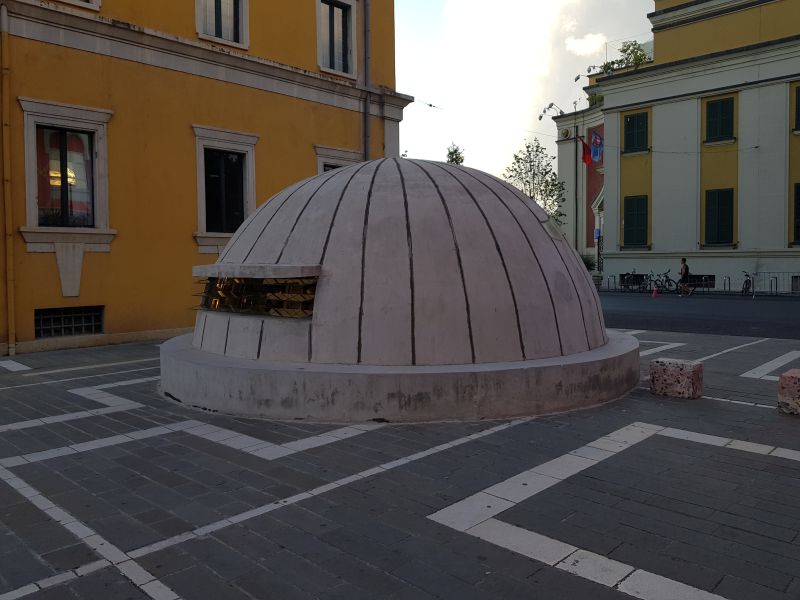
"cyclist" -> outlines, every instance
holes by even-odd
[[[681,263],[679,272],[680,274],[680,278],[678,284],[678,292],[680,296],[686,295],[688,296],[692,295],[694,289],[688,286],[690,270],[685,258],[681,258]]]

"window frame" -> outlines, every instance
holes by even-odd
[[[357,164],[363,162],[363,154],[361,151],[314,145],[317,161],[317,173],[321,174],[325,172],[324,167],[328,165],[340,168]]]
[[[641,112],[631,113],[623,115],[623,139],[624,145],[623,150],[623,154],[627,154],[641,152],[645,152],[649,150],[649,115],[648,111],[639,111]],[[628,131],[627,127],[628,123],[628,119],[632,119],[635,117],[644,117],[644,138],[643,145],[628,146]],[[635,130],[631,133],[631,137],[635,137]]]
[[[354,79],[358,78],[358,68],[357,33],[358,16],[357,11],[358,5],[356,0],[317,0],[317,43],[318,65],[321,72],[333,74]],[[349,51],[349,70],[343,71],[324,66],[326,62],[325,59],[327,53],[329,56],[330,49],[323,46],[322,29],[323,25],[322,10],[323,3],[349,7],[349,29],[347,39]]]
[[[796,132],[800,131],[800,85],[798,85],[794,88],[795,96],[795,120],[794,131]]]
[[[205,33],[205,3],[212,0],[195,0],[196,8],[195,12],[196,16],[196,31],[199,39],[229,46],[245,50],[249,49],[250,44],[249,29],[249,0],[239,0],[239,26],[240,40],[236,41],[228,40],[224,38]]]
[[[720,188],[716,189],[707,189],[704,194],[703,215],[704,222],[703,233],[703,247],[730,247],[736,245],[736,208],[735,204],[736,200],[735,188]],[[712,194],[716,196],[714,199],[718,203],[720,192],[730,192],[730,221],[731,225],[730,234],[730,241],[725,240],[721,241],[718,238],[713,241],[709,241],[709,202]],[[717,235],[719,232],[719,225],[717,225]]]
[[[102,0],[59,0],[57,1],[63,4],[67,4],[95,11],[99,11],[101,7]]]
[[[69,105],[20,97],[19,101],[24,115],[23,122],[24,136],[26,207],[26,231],[42,233],[48,232],[64,233],[109,232],[108,152],[107,141],[107,125],[114,112],[108,110]],[[93,177],[94,227],[63,227],[39,226],[36,139],[36,129],[42,126],[84,132],[92,135],[94,173]]]
[[[708,143],[723,142],[735,140],[736,127],[735,126],[735,96],[729,96],[722,98],[718,98],[706,100],[705,107],[705,138],[704,143]],[[730,131],[721,131],[721,124],[722,119],[721,112],[718,118],[720,124],[716,135],[711,136],[711,108],[718,106],[722,107],[723,103],[730,103]]]
[[[196,138],[196,168],[198,229],[194,236],[202,253],[218,253],[231,237],[233,233],[209,232],[206,226],[205,148],[239,153],[245,155],[244,174],[244,210],[243,221],[256,210],[255,149],[259,139],[258,135],[196,125],[192,125]]]
[[[790,243],[791,245],[796,246],[800,245],[800,182],[794,184],[794,196],[793,200],[794,208],[792,228],[793,237]]]
[[[649,227],[650,217],[650,204],[648,195],[638,194],[640,195],[625,196],[623,199],[622,211],[623,215],[622,222],[622,237],[623,243],[622,248],[636,248],[638,249],[645,248],[649,249],[650,243],[649,235],[650,235]],[[636,200],[643,201],[645,209],[644,228],[644,243],[632,243],[627,233],[628,227],[626,216],[628,201],[633,201]]]

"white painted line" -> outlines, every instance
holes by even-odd
[[[702,396],[703,399],[706,399],[718,401],[749,406],[773,410],[777,409],[775,405],[760,404],[758,403],[741,401],[737,400],[722,398],[706,396]],[[650,389],[648,388],[642,388],[645,389]]]
[[[744,344],[729,348],[720,352],[715,353],[701,358],[695,359],[695,362],[703,362],[708,360],[740,349],[758,344],[768,341],[771,338],[764,338],[756,341]]]
[[[552,566],[558,563],[579,549],[570,545],[522,528],[494,519],[490,519],[471,528],[467,533],[491,543],[513,551],[527,557]]]
[[[4,360],[0,362],[0,367],[7,370],[11,372],[17,372],[29,370],[32,368],[14,360]]]
[[[159,365],[154,367],[150,367],[105,373],[55,380],[44,381],[27,384],[23,384],[11,386],[0,387],[0,391],[12,389],[16,389],[55,384],[94,378],[116,375],[160,369]]]
[[[779,377],[769,376],[768,374],[793,361],[800,358],[800,351],[792,351],[763,364],[740,375],[741,377],[759,379],[767,379],[777,381]]]
[[[669,350],[686,345],[685,343],[666,343],[664,345],[642,351],[640,351],[640,356],[646,356]]]
[[[496,484],[427,516],[432,520],[517,553],[643,600],[726,600],[721,597],[705,591],[631,566],[499,520],[497,515],[558,482],[582,470],[588,465],[596,464],[654,435],[660,435],[764,455],[776,456],[800,461],[800,451],[785,449],[739,440],[637,422],[600,438],[589,444]],[[530,473],[547,473],[551,481],[537,486]],[[491,502],[492,495],[505,503]]]
[[[634,336],[644,333],[647,333],[647,330],[632,330],[628,331],[621,332],[624,333]]]
[[[645,600],[726,600],[725,598],[661,576],[637,569],[634,573],[620,583],[617,589],[622,592],[637,598]]]
[[[75,371],[96,369],[123,365],[157,361],[161,359],[158,357],[153,358],[141,359],[107,363],[103,363],[67,368],[56,369],[45,371],[38,371],[25,374],[26,377],[36,376]],[[2,366],[3,362],[0,362],[0,366]],[[6,361],[10,363],[14,361]],[[28,370],[30,367],[26,367]]]
[[[143,583],[155,583],[155,577],[134,561],[124,552],[112,544],[62,508],[55,505],[55,508],[42,511],[51,516],[58,515],[57,521],[97,554],[119,570],[121,574],[154,600],[159,600],[167,597],[166,593],[172,593],[174,598],[179,598],[168,588],[159,583],[158,595],[146,589]],[[59,584],[77,577],[79,570],[69,571],[49,577],[4,595],[8,598],[20,598],[24,596]],[[0,466],[0,477],[8,483],[14,479],[19,479],[4,468]],[[44,498],[39,492],[35,493]]]
[[[578,550],[565,558],[555,566],[560,569],[589,580],[610,587],[614,587],[634,571],[632,566],[605,557],[585,550]]]

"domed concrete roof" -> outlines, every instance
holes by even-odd
[[[334,171],[300,182],[267,201],[242,225],[220,257],[218,266],[251,265],[321,266],[312,317],[305,346],[299,349],[296,332],[288,333],[294,341],[286,344],[276,332],[263,340],[273,361],[378,365],[441,365],[507,362],[571,355],[604,346],[607,340],[598,296],[583,262],[536,203],[505,182],[480,171],[443,163],[402,159],[381,159]]]

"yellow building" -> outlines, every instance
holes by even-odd
[[[800,291],[800,4],[800,0],[655,0],[654,11],[649,14],[654,36],[653,60],[635,69],[624,69],[598,78],[591,91],[603,96],[602,115],[605,133],[603,220],[603,259],[605,275],[671,270],[674,277],[681,257],[686,257],[693,273],[712,275],[714,287],[740,289],[745,271],[761,273],[755,282],[759,290]]]
[[[61,0],[4,0],[0,6],[2,77],[2,225],[6,236],[2,249],[0,351],[11,353],[40,349],[164,337],[193,324],[196,287],[190,276],[192,265],[213,262],[233,231],[259,204],[289,184],[334,167],[398,153],[399,121],[411,98],[395,92],[394,0],[300,0],[279,3],[256,0]]]

